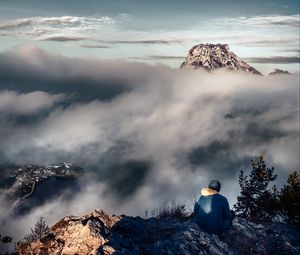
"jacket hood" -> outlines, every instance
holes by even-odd
[[[201,191],[201,195],[204,196],[208,196],[218,194],[220,193],[212,189],[206,188],[202,188]]]

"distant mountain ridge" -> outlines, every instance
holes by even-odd
[[[232,71],[240,71],[252,74],[262,75],[258,70],[251,66],[233,53],[229,49],[228,44],[212,44],[206,43],[208,44],[199,44],[194,46],[190,49],[185,61],[181,64],[180,69],[204,69],[208,71],[213,71],[217,69],[223,68]]]

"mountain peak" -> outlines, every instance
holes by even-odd
[[[214,71],[215,69],[224,68],[231,71],[241,71],[252,74],[263,75],[257,70],[248,64],[233,53],[229,49],[229,44],[212,44],[206,43],[208,44],[199,44],[194,46],[190,49],[185,61],[181,64],[180,69],[198,69],[202,68],[208,71]]]
[[[280,70],[282,69],[276,69],[276,68],[270,73],[268,74],[272,76],[273,75],[279,75],[283,74],[290,75],[291,73],[286,70],[287,71]]]

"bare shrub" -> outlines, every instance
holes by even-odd
[[[187,220],[189,216],[189,213],[188,213],[185,205],[181,203],[179,203],[175,201],[170,202],[164,201],[164,202],[160,204],[161,205],[157,207],[152,210],[151,213],[152,217],[155,217],[159,219],[170,218],[175,218],[182,221]]]

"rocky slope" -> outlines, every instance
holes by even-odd
[[[228,70],[241,71],[252,74],[263,75],[257,70],[248,64],[238,57],[232,52],[229,50],[229,46],[226,44],[200,44],[194,46],[191,48],[185,61],[181,65],[180,69],[198,69],[202,68],[208,71],[212,71],[216,69],[223,68]]]
[[[227,233],[220,237],[206,233],[190,220],[181,221],[177,219],[171,218],[160,219],[154,218],[145,219],[138,217],[118,216],[110,215],[101,210],[96,210],[81,217],[70,216],[64,218],[51,227],[49,231],[45,233],[43,237],[30,243],[20,243],[18,247],[19,254],[63,254],[68,255],[81,254],[103,254],[108,255],[129,254],[133,255],[142,254],[146,255],[163,254],[182,254],[223,255],[256,254],[262,255],[273,254],[300,254],[300,232],[299,228],[272,223],[256,225],[241,218],[236,218],[233,223],[233,227]]]

